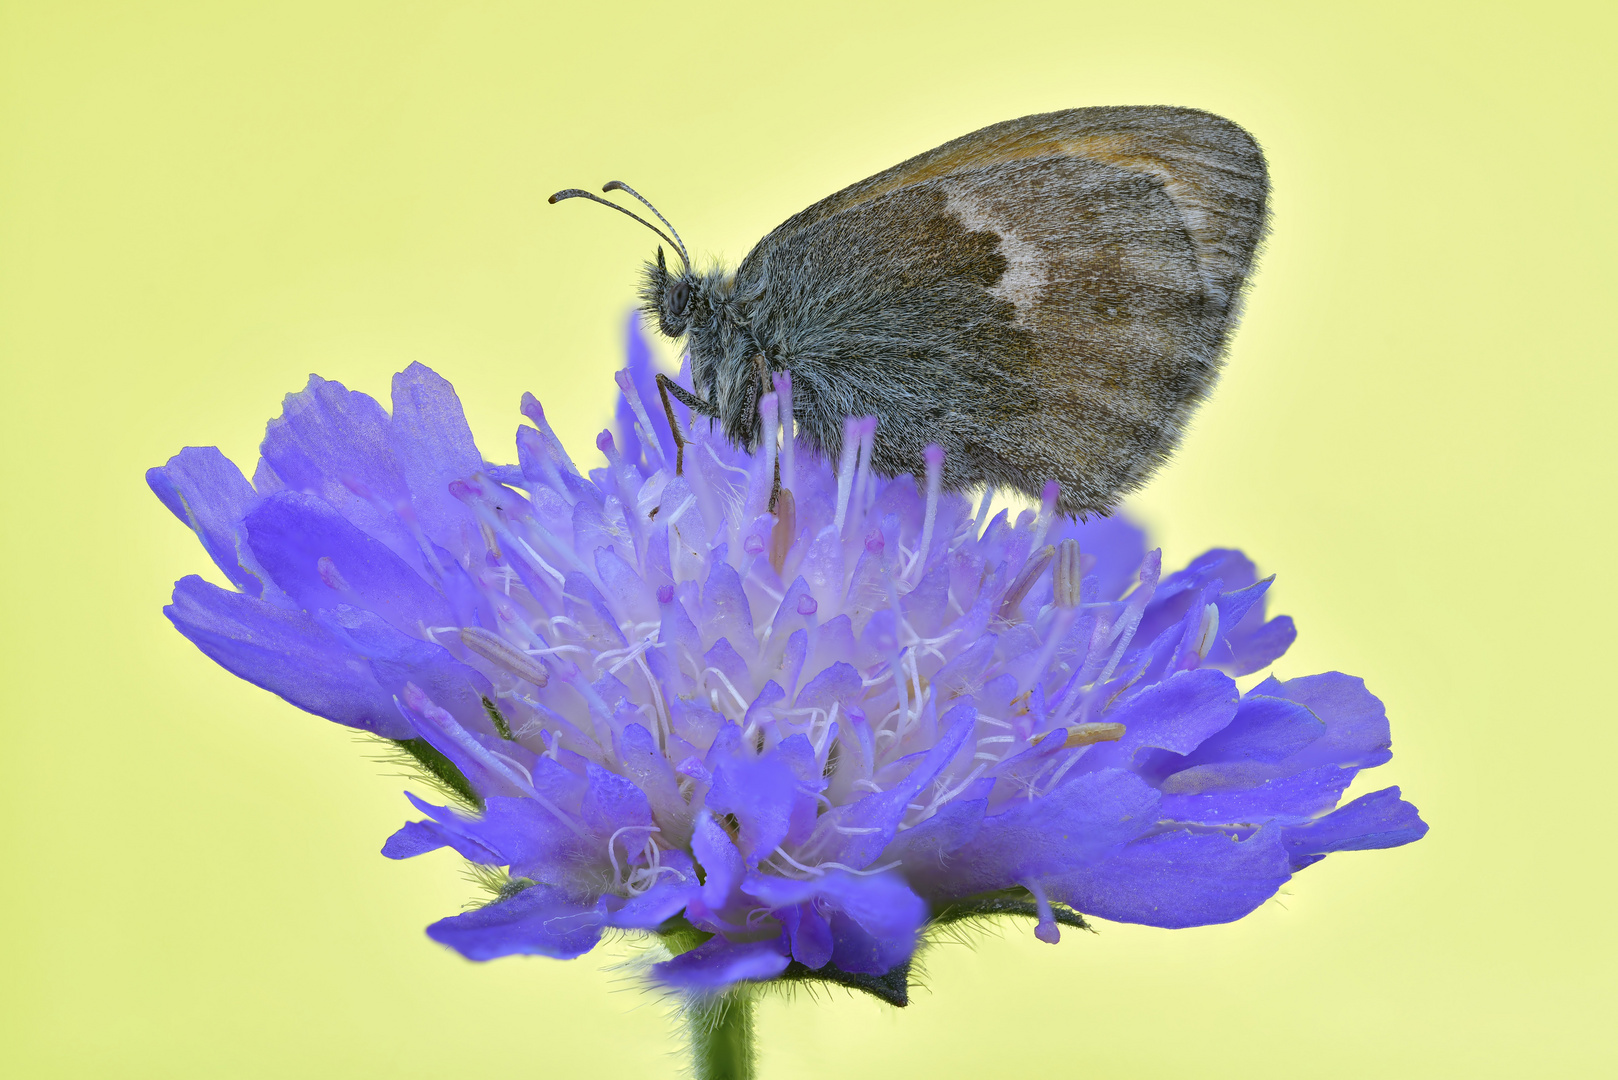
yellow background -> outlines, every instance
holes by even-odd
[[[1452,1077],[1593,1076],[1614,1068],[1613,401],[1613,7],[1603,4],[936,3],[897,5],[395,3],[0,5],[0,364],[3,368],[3,795],[0,864],[0,1071],[19,1077],[660,1076],[675,1070],[660,1004],[603,969],[613,955],[472,965],[428,942],[421,929],[474,895],[449,852],[400,865],[377,850],[410,809],[366,746],[215,668],[160,616],[172,579],[206,566],[203,550],[145,489],[141,472],[186,444],[217,444],[245,463],[280,399],[313,371],[383,395],[391,372],[420,359],[455,381],[488,457],[508,459],[521,391],[537,392],[582,461],[605,418],[625,308],[650,235],[598,207],[544,204],[551,190],[621,177],[652,196],[699,251],[735,261],[772,225],[831,190],[987,122],[1064,106],[1124,103],[1193,104],[1237,119],[1266,145],[1274,177],[1274,228],[1225,380],[1178,458],[1137,505],[1177,562],[1212,544],[1239,544],[1281,577],[1273,595],[1302,628],[1282,675],[1336,668],[1363,675],[1392,713],[1396,759],[1354,790],[1400,782],[1433,826],[1425,841],[1393,852],[1334,855],[1238,925],[1172,932],[1111,924],[1047,948],[1025,928],[930,954],[928,988],[903,1012],[840,996],[764,1008],[763,1076]]]

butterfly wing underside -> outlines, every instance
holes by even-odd
[[[751,323],[771,364],[788,367],[818,408],[799,419],[828,450],[841,442],[833,418],[867,412],[881,416],[876,465],[885,472],[913,471],[927,442],[945,445],[947,483],[958,488],[986,482],[1038,493],[1048,478],[1061,482],[1063,512],[1104,510],[1140,483],[1177,443],[1189,414],[1212,387],[1265,222],[1267,181],[1262,152],[1240,127],[1206,113],[1172,108],[1077,109],[1008,121],[955,140],[838,192],[785,222],[760,242],[738,270],[737,284],[758,298]]]

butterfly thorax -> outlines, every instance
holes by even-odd
[[[693,388],[699,397],[712,404],[729,440],[750,451],[756,449],[761,433],[759,402],[768,389],[768,369],[752,329],[752,312],[759,297],[738,288],[735,273],[724,269],[673,274],[665,269],[660,250],[658,263],[647,263],[642,294],[643,310],[656,319],[661,334],[676,340],[684,338],[689,351]]]

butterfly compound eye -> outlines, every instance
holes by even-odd
[[[668,302],[671,313],[676,316],[684,316],[688,309],[690,298],[690,286],[688,282],[681,280],[674,283],[669,289],[667,295]]]

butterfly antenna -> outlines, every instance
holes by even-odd
[[[672,239],[655,226],[638,215],[620,205],[604,199],[590,192],[579,189],[565,189],[550,196],[548,201],[551,205],[567,199],[581,197],[616,210],[634,219],[658,235],[666,242],[680,250],[683,258],[685,258],[684,248],[676,239]],[[689,268],[689,259],[685,260]]]
[[[656,208],[652,203],[622,181],[615,181],[608,182],[603,188],[604,193],[622,189],[646,206],[673,234],[677,245],[687,269],[692,265],[684,245],[674,227]]]

